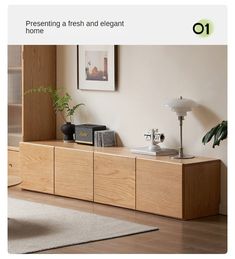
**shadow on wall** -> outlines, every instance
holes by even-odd
[[[85,106],[81,109],[79,111],[76,117],[74,122],[75,124],[92,123],[96,123],[96,118],[95,114],[92,113],[92,110],[87,107],[85,103]]]
[[[123,143],[118,133],[116,131],[116,145],[119,147],[123,147]]]
[[[219,123],[221,120],[221,118],[215,113],[210,109],[208,107],[201,105],[197,105],[199,106],[195,107],[193,111],[195,116],[202,125],[206,128],[210,128],[212,124],[213,125]]]

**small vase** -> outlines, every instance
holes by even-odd
[[[74,141],[75,125],[70,122],[67,122],[61,126],[61,130],[64,135],[64,138],[63,139],[65,143],[69,143],[74,142]]]

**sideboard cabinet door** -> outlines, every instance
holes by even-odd
[[[84,151],[73,149],[55,147],[55,194],[69,197],[93,201],[93,152],[89,151]]]
[[[54,147],[45,145],[26,143],[20,143],[20,165],[21,175],[23,179],[23,182],[21,186],[24,189],[53,194],[54,194]]]
[[[137,210],[149,212],[172,217],[181,218],[183,217],[183,206],[182,175],[182,165],[178,164],[163,163],[163,162],[140,159],[136,158],[136,208]]]
[[[131,157],[128,157],[99,153],[94,152],[94,201],[97,202],[128,208],[135,209],[135,158]]]

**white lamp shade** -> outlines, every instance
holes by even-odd
[[[180,97],[181,98],[172,99],[165,103],[165,106],[170,107],[172,111],[176,112],[178,116],[186,116],[187,114],[187,112],[192,111],[192,108],[196,106],[196,103],[192,100]]]

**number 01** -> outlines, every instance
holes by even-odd
[[[198,34],[202,34],[206,28],[206,34],[208,34],[209,36],[210,30],[210,25],[211,24],[207,23],[204,25],[201,23],[196,23],[193,25],[193,29],[194,33]]]

